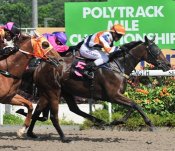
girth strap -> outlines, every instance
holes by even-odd
[[[92,113],[92,106],[94,102],[94,95],[95,91],[94,84],[95,84],[94,77],[93,79],[89,79],[89,84],[90,96],[91,96],[88,100],[89,104],[90,114]]]
[[[20,79],[20,78],[12,74],[7,71],[3,70],[0,70],[0,74],[2,74],[4,76],[9,78]]]

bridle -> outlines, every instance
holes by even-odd
[[[150,41],[148,42],[144,42],[138,45],[138,46],[141,45],[145,45],[146,47],[147,53],[148,51],[148,56],[146,60],[148,62],[153,63],[155,63],[153,64],[157,66],[162,64],[163,63],[159,60],[157,60],[157,59],[161,52],[160,48],[158,48],[158,47],[154,42]],[[140,62],[141,61],[146,59],[143,57],[140,58],[140,57],[135,56],[128,50],[124,52],[129,55],[134,59],[132,60],[136,60]],[[135,69],[136,68],[132,66],[132,63],[129,63],[129,65],[134,71]],[[121,68],[120,71],[122,72]],[[124,48],[127,49],[129,48]],[[117,64],[116,61],[115,63]]]
[[[148,53],[148,56],[146,60],[147,62],[154,63],[156,65],[160,65],[161,61],[159,60],[158,59],[159,54],[160,56],[161,50],[162,49],[158,48],[158,46],[153,42],[144,42],[141,44],[139,45],[145,45]],[[140,58],[133,55],[128,51],[128,53],[135,61],[135,59],[139,61],[139,62],[143,60],[144,62],[145,58],[144,57]]]
[[[160,55],[161,51],[160,47],[159,49],[158,46],[154,43],[152,42],[150,45],[149,43],[147,47],[146,47],[148,51],[148,55],[149,53],[147,60],[148,62],[152,62],[156,65],[158,65],[162,64],[160,60],[158,60],[158,56]]]

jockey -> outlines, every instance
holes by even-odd
[[[116,53],[121,54],[122,50],[117,46],[113,46],[113,42],[116,41],[116,42],[120,40],[120,39],[125,33],[125,28],[120,24],[116,24],[112,26],[112,28],[108,31],[104,31],[98,32],[85,38],[84,42],[80,48],[80,52],[81,56],[82,56],[89,59],[94,59],[95,61],[89,63],[85,66],[85,70],[92,69],[90,70],[95,70],[96,67],[108,62],[109,60],[108,54],[112,53],[112,52],[116,51]],[[84,74],[87,75],[87,73],[88,72],[84,71]]]
[[[14,46],[14,41],[16,37],[17,39],[20,33],[20,31],[17,27],[14,22],[9,22],[7,23],[3,26],[0,27],[0,42],[1,44],[5,44],[6,45],[5,47],[0,49],[0,55],[1,57],[5,56],[9,56],[9,55],[14,53],[18,51],[20,49],[16,46]]]
[[[48,34],[48,33],[43,34],[43,36],[47,38],[47,39],[53,47],[55,51],[59,52],[57,53],[62,53],[67,51],[69,48],[66,44],[67,40],[67,37],[65,33],[63,32],[53,32],[52,34]]]

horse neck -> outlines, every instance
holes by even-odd
[[[125,56],[126,57],[119,58],[118,60],[120,61],[118,61],[120,65],[119,64],[120,68],[122,68],[124,73],[128,75],[132,74],[131,73],[135,68],[139,62],[140,62],[143,55],[143,51],[142,51],[144,46],[142,45],[144,44],[139,44],[139,45],[129,51]]]

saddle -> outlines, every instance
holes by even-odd
[[[94,77],[94,73],[97,69],[94,70],[90,65],[92,63],[93,63],[94,60],[87,59],[80,57],[76,56],[76,57],[72,64],[71,69],[71,74],[74,76],[81,78],[93,79]]]
[[[81,78],[94,79],[95,71],[96,73],[97,69],[102,68],[106,68],[110,69],[109,63],[107,63],[103,65],[96,67],[98,66],[94,66],[95,64],[94,65],[94,60],[80,57],[78,56],[77,55],[73,62],[71,68],[71,74],[74,76]]]

